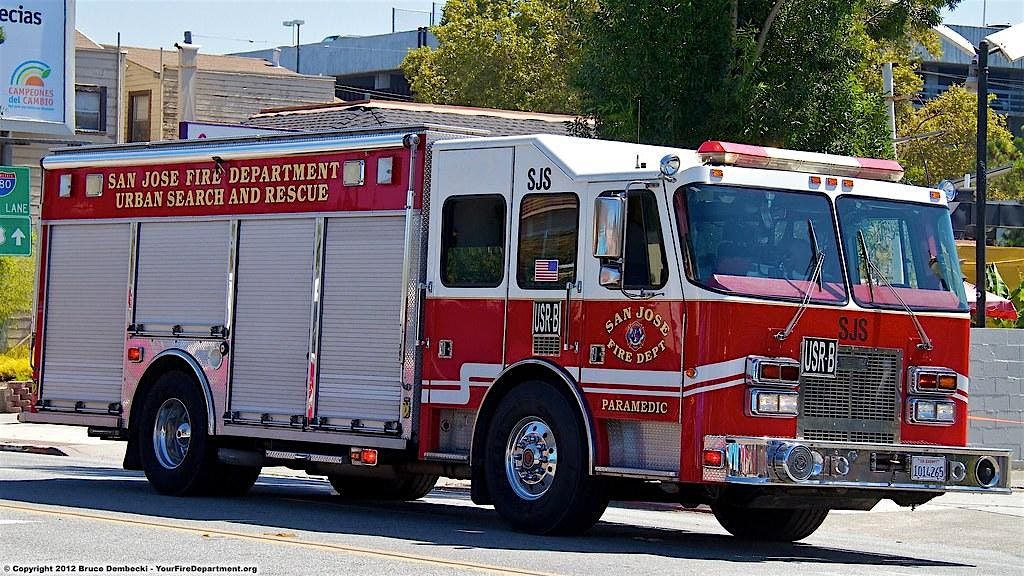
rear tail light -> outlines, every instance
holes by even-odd
[[[929,367],[910,367],[908,371],[908,380],[910,391],[917,393],[934,393],[947,394],[955,392],[958,386],[958,377],[956,373],[945,368]]]
[[[127,357],[128,361],[134,363],[138,363],[142,361],[144,351],[142,347],[131,347],[127,349]]]

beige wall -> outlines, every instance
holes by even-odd
[[[197,75],[196,96],[196,120],[223,123],[240,123],[263,109],[296,106],[304,104],[334,102],[334,77],[323,77],[280,75],[266,75],[218,72],[200,70]],[[173,139],[178,137],[177,94],[177,69],[167,69],[165,73],[163,134],[165,139]]]
[[[125,85],[123,93],[123,132],[122,141],[127,142],[130,129],[129,120],[129,95],[133,92],[147,91],[151,92],[150,109],[150,139],[155,140],[161,139],[161,128],[162,122],[160,80],[159,74],[134,62],[127,61],[125,71]],[[165,56],[174,56],[174,52],[170,52]]]

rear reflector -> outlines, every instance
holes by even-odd
[[[136,363],[141,362],[143,357],[143,348],[139,347],[131,347],[127,349],[127,358],[129,362]]]
[[[799,151],[716,141],[707,141],[700,146],[697,151],[704,163],[733,165],[747,167],[787,170],[801,172],[824,173],[896,182],[902,178],[904,170],[898,162],[890,160],[852,157]]]

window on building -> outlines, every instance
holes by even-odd
[[[443,285],[450,287],[495,287],[501,284],[504,277],[505,259],[504,255],[505,239],[506,206],[504,198],[498,195],[450,197],[444,204],[442,216],[441,277]]]
[[[104,132],[106,127],[105,109],[106,105],[106,87],[77,85],[75,91],[75,111],[76,129],[80,131],[97,132]]]
[[[139,91],[129,93],[128,113],[127,140],[130,142],[146,142],[151,140],[151,91]]]
[[[520,215],[517,280],[521,289],[538,289],[565,290],[567,282],[575,282],[576,276],[575,266],[577,250],[579,201],[575,194],[534,194],[523,197]]]

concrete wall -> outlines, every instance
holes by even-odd
[[[971,329],[969,403],[970,411],[969,443],[990,448],[1013,449],[1013,460],[1024,461],[1024,329]]]
[[[343,76],[385,71],[397,71],[409,50],[415,49],[418,44],[418,31],[413,30],[387,34],[359,37],[341,37],[329,42],[305,44],[301,45],[301,74],[319,74],[335,76]],[[281,46],[281,65],[295,71],[296,57],[296,48],[292,46]],[[268,49],[234,54],[241,56],[271,60],[273,49]],[[426,45],[436,49],[439,45],[437,38],[428,31]]]

